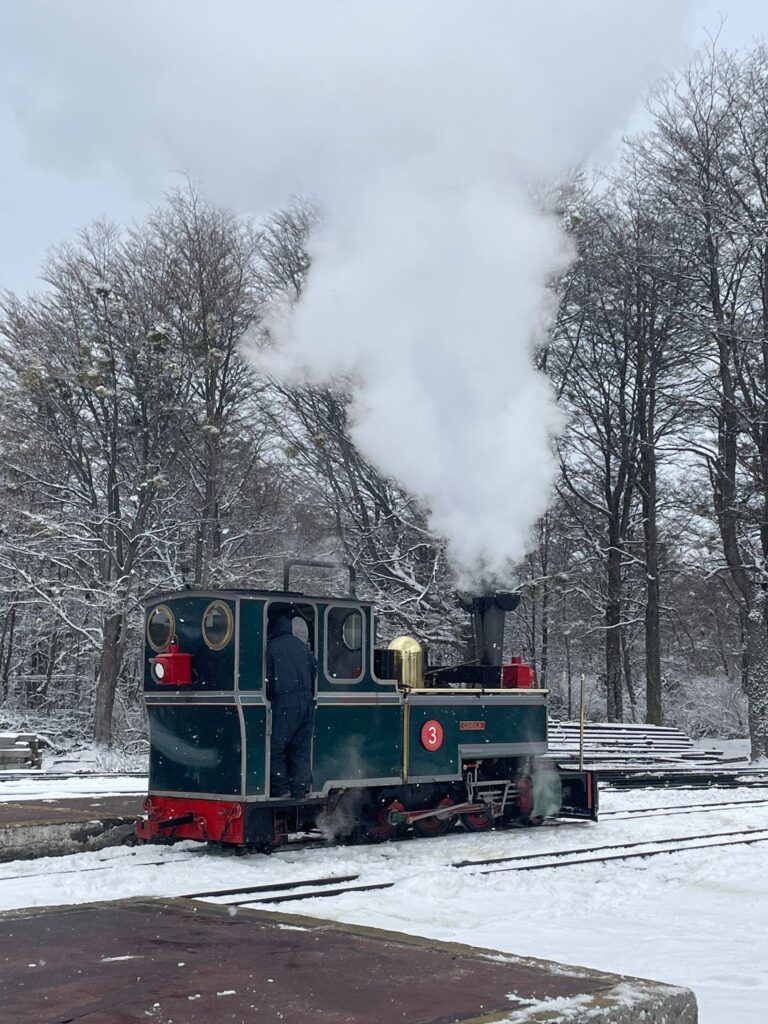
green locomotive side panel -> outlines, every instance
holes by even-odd
[[[545,699],[515,703],[509,697],[495,702],[492,697],[470,698],[456,696],[430,702],[425,698],[409,698],[408,759],[408,778],[444,776],[460,777],[461,760],[477,757],[516,756],[546,752],[547,724]],[[428,729],[422,738],[422,731],[428,723],[437,723],[437,730]],[[435,745],[441,734],[442,739]]]
[[[243,599],[240,602],[239,644],[239,689],[249,691],[263,689],[264,639],[263,635],[264,625],[264,601]]]
[[[268,709],[266,703],[262,704],[244,705],[242,709],[244,718],[246,743],[246,764],[245,793],[250,796],[266,794],[266,755],[267,715]]]
[[[161,601],[147,610],[151,614],[153,607],[164,606],[170,609],[181,651],[192,655],[192,673],[193,683],[184,687],[184,691],[229,691],[234,689],[235,641],[235,630],[224,647],[219,650],[212,650],[205,642],[203,635],[203,615],[214,599],[210,596],[183,596]],[[145,626],[145,642],[144,691],[157,693],[168,692],[171,688],[155,682],[152,678],[149,661],[158,653],[147,643]],[[237,614],[236,601],[216,598],[230,609],[233,625]]]
[[[198,703],[176,703],[165,705],[147,705],[151,747],[150,758],[150,789],[188,793],[205,793],[235,795],[241,792],[241,735],[238,708],[233,705],[205,705]]]
[[[321,789],[327,781],[356,781],[368,779],[400,778],[402,769],[402,706],[396,703],[351,705],[350,704],[321,704],[316,711],[314,730],[313,761],[314,789]]]

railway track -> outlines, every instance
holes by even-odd
[[[599,863],[615,860],[626,860],[694,850],[768,842],[768,828],[744,830],[740,832],[719,832],[661,840],[576,848],[483,860],[454,862],[450,866],[458,869],[480,867],[488,869],[472,874],[486,875],[509,872],[553,869],[580,864]],[[295,879],[291,881],[267,883],[254,886],[186,893],[180,898],[214,900],[221,906],[242,907],[291,903],[318,898],[330,898],[347,894],[393,888],[399,880],[380,882],[361,882],[360,874]],[[500,868],[487,866],[512,862],[511,866]],[[583,854],[598,854],[586,858]]]
[[[485,867],[479,874],[492,874],[505,872],[539,870],[579,864],[642,858],[668,853],[682,852],[692,849],[704,849],[724,846],[745,845],[768,841],[768,827],[684,836],[655,840],[642,840],[629,843],[617,843],[591,847],[579,847],[561,850],[471,861],[454,862],[451,866],[457,868]],[[496,868],[497,864],[512,864],[508,867]],[[593,857],[583,857],[582,854],[599,854]]]
[[[107,870],[121,866],[113,862],[132,856],[136,856],[136,851],[124,854],[116,854],[100,866],[48,870],[40,872],[33,872],[14,875],[0,876],[0,883],[9,882],[22,883],[28,879],[73,874],[83,874]],[[208,851],[201,850],[199,851],[191,851],[187,856],[170,859],[138,862],[133,868],[137,869],[158,866],[175,865],[194,860]]]
[[[656,773],[646,776],[629,775],[623,778],[613,778],[608,775],[601,775],[598,767],[601,788],[612,789],[616,791],[626,791],[632,789],[671,789],[680,790],[768,788],[768,774],[763,770],[746,769],[742,772],[725,775],[717,773],[705,773],[698,777],[676,774]]]
[[[361,892],[394,887],[396,882],[365,883],[361,885],[346,885],[339,887],[340,883],[349,883],[359,880],[360,874],[328,876],[310,879],[299,879],[289,882],[269,883],[248,887],[242,887],[226,890],[216,890],[185,894],[180,898],[191,899],[209,899],[216,898],[220,905],[235,907],[292,902],[312,898],[332,897],[352,892]],[[306,887],[312,887],[309,892],[295,892]],[[233,900],[227,898],[231,896],[244,897]]]
[[[742,806],[751,807],[762,805],[768,805],[768,798],[737,801],[726,801],[692,804],[669,805],[656,807],[636,808],[612,811],[600,811],[600,820],[608,819],[615,820],[629,820],[637,818],[692,813],[699,813],[703,811],[729,809],[737,808]]]

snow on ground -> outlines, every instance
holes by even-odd
[[[81,744],[76,747],[62,753],[57,753],[50,750],[43,750],[43,770],[58,772],[113,772],[146,771],[148,755],[147,750],[133,753],[107,748],[98,744]]]
[[[102,797],[136,793],[145,794],[147,790],[147,777],[133,776],[90,777],[86,775],[69,777],[59,777],[43,772],[31,770],[24,773],[17,772],[9,773],[9,777],[3,778],[0,772],[0,802],[28,800],[43,801],[75,797]]]
[[[394,880],[395,888],[279,905],[274,909],[390,929],[690,986],[697,994],[703,1024],[763,1024],[768,993],[768,843],[692,851],[650,858],[519,873],[512,871],[483,876],[478,868],[451,868],[451,862],[627,842],[768,827],[768,787],[764,789],[606,792],[602,795],[604,817],[600,823],[570,822],[535,829],[473,835],[457,833],[436,839],[403,841],[378,846],[292,849],[270,856],[256,855],[238,858],[188,842],[171,847],[119,848],[67,857],[0,864],[0,909],[106,900],[142,895],[178,895],[194,891],[335,875],[360,874],[354,885]],[[620,813],[642,807],[669,808],[665,813],[629,820]],[[687,813],[674,805],[701,805]],[[714,807],[735,801],[744,807]]]
[[[749,763],[750,747],[750,742],[748,738],[730,739],[721,739],[714,737],[705,737],[694,740],[694,746],[699,749],[704,750],[714,750],[722,752],[725,759],[735,759],[740,758]]]
[[[736,739],[721,739],[710,737],[705,737],[694,741],[695,747],[702,750],[717,751],[722,753],[726,767],[733,767],[733,763],[743,759],[745,766],[754,767],[763,767],[768,768],[768,758],[762,758],[750,763],[750,742],[748,738]]]

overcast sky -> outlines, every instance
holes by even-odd
[[[50,246],[71,236],[79,226],[99,216],[122,221],[140,218],[185,171],[217,200],[244,212],[262,213],[304,187],[299,167],[294,178],[287,171],[292,140],[277,122],[275,137],[263,143],[282,147],[271,174],[269,153],[261,154],[256,174],[253,161],[241,160],[242,139],[248,132],[247,107],[265,102],[265,95],[240,96],[258,63],[270,66],[269,55],[260,50],[259,9],[283,7],[284,0],[221,1],[200,6],[193,0],[154,0],[0,0],[0,287],[24,291],[37,288],[37,274]],[[748,46],[754,38],[768,37],[768,1],[759,0],[694,0],[688,40],[691,48],[706,43],[706,31],[717,32],[722,12],[727,18],[720,40],[727,47]],[[329,64],[347,57],[342,38],[337,51],[328,54]],[[184,95],[184,75],[194,74],[195,90],[190,96]],[[308,96],[306,130],[311,131],[312,96]],[[270,69],[269,82],[279,80],[277,64]],[[169,131],[169,112],[180,112]],[[251,157],[260,140],[249,139]]]

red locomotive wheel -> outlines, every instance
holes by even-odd
[[[413,829],[415,833],[423,837],[430,837],[444,834],[456,824],[457,819],[457,815],[451,815],[446,817],[437,817],[435,816],[418,820],[413,822]],[[438,807],[448,807],[453,805],[454,801],[449,797],[445,797],[439,802]]]
[[[375,821],[368,823],[363,826],[363,832],[366,839],[370,842],[376,843],[385,842],[394,837],[395,833],[395,826],[390,823],[386,811],[382,809]]]
[[[404,808],[400,801],[394,801],[385,807],[379,808],[372,819],[363,823],[363,834],[366,840],[373,843],[377,843],[389,841],[397,835],[401,827],[391,821],[390,812],[404,812]]]
[[[536,826],[541,825],[544,819],[543,816],[538,816],[532,817],[531,813],[534,807],[535,801],[533,787],[533,780],[530,774],[524,774],[519,777],[517,781],[518,795],[517,805],[518,803],[519,820],[521,824],[529,826]]]
[[[494,818],[493,812],[489,809],[480,811],[462,814],[460,819],[463,825],[469,832],[480,832],[489,830],[493,826]]]
[[[534,803],[533,785],[531,776],[528,774],[523,774],[517,778],[517,787],[518,797],[517,801],[519,814],[522,818],[527,818],[533,809]]]

